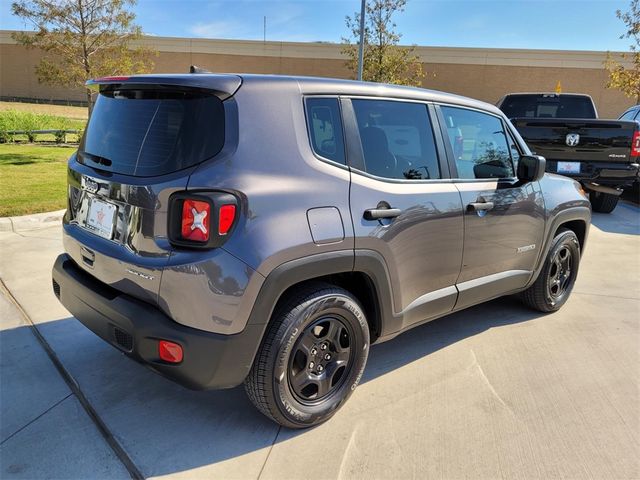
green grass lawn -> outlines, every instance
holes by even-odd
[[[63,209],[66,205],[66,161],[76,148],[69,147],[29,145],[0,144],[0,217],[22,215]]]

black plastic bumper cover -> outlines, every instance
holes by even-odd
[[[186,387],[197,390],[235,387],[240,384],[248,374],[264,330],[264,325],[247,325],[244,331],[235,335],[224,335],[207,332],[187,327],[175,322],[157,308],[120,292],[97,280],[78,267],[65,253],[57,258],[53,268],[54,291],[64,306],[82,323],[101,338],[158,373]],[[169,364],[160,359],[158,353],[158,342],[161,338],[180,344],[185,352],[181,364]],[[132,338],[130,345],[122,341],[123,332]]]

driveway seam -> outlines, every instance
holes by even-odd
[[[260,480],[261,477],[269,457],[270,457],[273,448],[281,431],[282,427],[283,426],[279,426],[277,432],[271,445],[269,449],[269,451],[261,468],[257,477],[257,480]]]
[[[583,295],[591,295],[595,296],[611,298],[615,298],[629,300],[640,300],[640,298],[634,297],[619,296],[617,295],[602,294],[586,292],[579,292],[574,290],[572,293],[574,294]]]
[[[49,412],[55,408],[67,399],[73,395],[73,393],[69,393],[64,397],[31,420],[26,424],[11,434],[5,439],[0,442],[0,446],[7,442],[16,435],[31,425],[42,417]]]
[[[9,301],[13,303],[44,350],[60,374],[87,414],[116,456],[127,470],[132,479],[137,480],[145,480],[144,476],[117,440],[104,422],[100,417],[80,388],[79,384],[64,366],[53,349],[42,335],[32,320],[8,288],[2,279],[0,279],[0,293],[4,293]]]

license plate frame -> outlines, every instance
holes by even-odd
[[[580,162],[576,162],[558,161],[557,164],[557,174],[579,174],[581,170],[581,166]]]
[[[113,238],[113,234],[117,211],[117,207],[116,205],[97,198],[91,198],[89,204],[85,224],[85,228],[91,232],[103,238],[110,240]]]

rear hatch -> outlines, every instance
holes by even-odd
[[[100,91],[77,153],[70,159],[68,175],[68,209],[65,219],[65,250],[79,265],[95,277],[121,291],[146,301],[156,302],[163,270],[173,249],[168,240],[167,229],[168,200],[171,193],[186,190],[191,172],[200,164],[216,156],[223,148],[225,136],[225,110],[223,101],[235,92],[240,84],[240,77],[229,75],[206,75],[195,74],[176,76],[141,76],[101,79],[91,82],[99,85]]]

